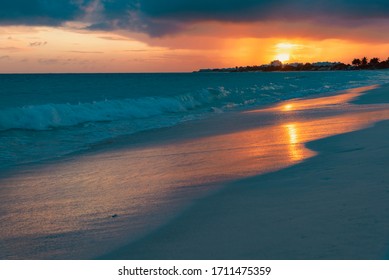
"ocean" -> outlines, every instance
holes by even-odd
[[[242,110],[252,107],[268,105],[279,101],[336,91],[373,84],[381,84],[389,81],[389,71],[362,71],[340,72],[331,72],[229,73],[190,73],[168,74],[60,74],[0,75],[0,169],[12,166],[42,161],[90,149],[94,144],[121,136],[158,128],[174,126],[183,122],[203,118],[208,118],[227,111]]]
[[[40,74],[0,75],[0,259],[86,259],[95,258],[145,235],[172,219],[198,199],[208,194],[227,181],[278,169],[303,160],[308,153],[301,142],[305,131],[300,131],[298,114],[263,115],[253,120],[242,113],[272,105],[285,100],[308,97],[376,84],[389,83],[389,71],[331,71],[325,72],[220,73],[127,74]],[[333,125],[334,133],[356,129],[359,120],[355,118],[341,129]],[[301,117],[303,123],[320,115],[320,111]],[[311,127],[311,134],[315,133],[315,122]],[[285,165],[287,156],[291,160]]]

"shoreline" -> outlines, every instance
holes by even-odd
[[[385,140],[389,135],[389,121],[382,121],[370,127],[306,143],[306,147],[319,153],[319,154],[302,162],[278,171],[248,178],[229,183],[219,192],[203,199],[171,222],[138,241],[102,257],[102,259],[384,259],[388,257],[389,239],[389,226],[386,222],[389,217],[389,176],[384,174],[388,163],[389,148]],[[389,86],[385,85],[381,88],[371,91],[375,97],[379,96],[381,101],[388,101],[387,94]],[[369,92],[352,103],[359,103],[369,99]]]
[[[169,225],[199,203],[210,195],[224,192],[222,187],[238,180],[282,169],[300,162],[314,154],[303,145],[308,141],[365,127],[389,114],[389,108],[375,105],[361,107],[344,103],[369,87],[353,89],[315,98],[287,100],[274,106],[256,110],[224,114],[209,119],[190,122],[177,126],[143,133],[133,137],[126,137],[84,153],[23,168],[8,177],[0,178],[0,183],[4,186],[0,192],[3,203],[1,210],[3,226],[0,230],[4,243],[1,258],[56,259],[84,259],[95,258],[131,242],[137,242]]]
[[[116,135],[111,138],[104,139],[94,142],[89,143],[85,146],[80,147],[74,150],[60,154],[62,155],[47,156],[37,160],[35,159],[29,159],[18,162],[6,163],[0,167],[0,175],[12,173],[13,170],[18,169],[28,168],[35,165],[37,166],[54,163],[61,161],[72,160],[72,158],[79,156],[87,155],[106,150],[115,149],[119,146],[126,148],[128,145],[128,141],[135,141],[136,145],[141,146],[147,145],[160,144],[156,141],[151,139],[145,139],[148,135],[152,135],[160,131],[165,135],[164,142],[172,142],[176,141],[167,135],[166,131],[183,129],[188,132],[186,126],[191,127],[201,126],[204,121],[217,122],[221,119],[228,119],[234,123],[234,115],[238,114],[245,111],[256,110],[261,110],[274,107],[284,103],[296,100],[303,100],[314,99],[324,97],[328,97],[340,94],[347,91],[368,87],[370,86],[353,86],[353,87],[346,89],[310,94],[310,95],[283,100],[279,100],[273,103],[259,105],[255,105],[251,107],[238,107],[235,109],[225,111],[220,114],[216,113],[202,116],[198,118],[181,121],[172,125],[168,125],[149,129],[141,130],[132,133],[120,135]],[[197,133],[189,133],[191,136],[198,137],[196,134],[200,134],[200,137],[212,135],[216,133],[208,131],[204,134],[200,129]],[[14,131],[23,131],[23,129],[17,129]],[[139,141],[141,138],[143,142]],[[178,141],[183,139],[179,138]],[[52,130],[47,130],[48,132]]]

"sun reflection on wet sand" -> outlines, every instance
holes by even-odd
[[[298,99],[285,101],[278,104],[269,108],[264,109],[260,109],[247,111],[247,113],[271,111],[293,111],[309,109],[315,108],[313,109],[325,108],[329,106],[340,105],[349,102],[362,94],[367,91],[375,89],[379,86],[373,84],[372,86],[368,86],[350,89],[344,91],[340,94],[331,96],[318,97],[311,99]]]
[[[293,105],[291,104],[286,104],[285,106],[284,104],[283,110],[286,111],[291,111],[293,109]]]
[[[236,118],[242,118],[242,122],[250,122],[257,124],[253,128],[240,130],[234,127],[216,135],[178,141],[172,135],[172,142],[145,146],[134,146],[79,156],[55,163],[20,170],[12,176],[0,178],[0,202],[1,240],[8,240],[8,246],[0,254],[0,258],[27,255],[31,258],[50,257],[68,258],[70,254],[88,258],[109,248],[111,244],[120,245],[161,224],[190,201],[205,194],[225,182],[277,170],[294,164],[316,154],[304,146],[306,142],[337,134],[355,130],[369,125],[377,121],[389,118],[389,109],[379,109],[367,111],[346,113],[340,115],[315,118],[306,118],[304,114],[292,114],[285,119],[278,119],[278,111],[268,111],[260,110],[236,114]],[[315,100],[295,100],[292,108],[314,108]],[[260,126],[264,114],[275,114],[272,124]],[[336,100],[345,97],[333,96],[317,101],[322,104],[335,104]],[[217,129],[204,120],[204,127],[210,130]],[[172,130],[179,136],[180,126]],[[112,218],[113,213],[120,218]],[[154,137],[158,139],[158,130]]]
[[[305,155],[306,158],[308,155],[304,154],[301,147],[299,146],[303,143],[299,143],[298,134],[298,124],[296,123],[292,123],[290,124],[286,124],[285,127],[287,130],[289,137],[289,146],[288,144],[289,152],[289,158],[293,161],[297,162],[303,160]]]

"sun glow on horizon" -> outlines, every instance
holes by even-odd
[[[277,61],[278,60],[284,63],[285,62],[290,60],[290,54],[288,53],[279,53],[281,54],[277,54],[275,57]]]
[[[280,61],[284,63],[285,62],[289,61],[291,57],[292,51],[298,49],[299,45],[286,42],[282,42],[275,45],[275,59]]]
[[[230,33],[224,37],[213,37],[206,34],[179,34],[173,37],[169,36],[155,38],[132,33],[128,33],[116,31],[80,30],[83,26],[77,23],[69,23],[62,27],[38,27],[0,26],[0,73],[25,73],[116,72],[189,72],[204,68],[229,68],[237,66],[258,65],[268,64],[272,61],[279,60],[284,64],[289,63],[301,63],[323,61],[338,61],[350,64],[355,57],[379,57],[386,60],[388,56],[389,43],[383,42],[375,44],[373,48],[369,42],[359,42],[337,39],[320,40],[296,37],[280,37],[258,38],[250,36],[241,37],[242,27],[231,25]]]
[[[296,44],[288,43],[278,43],[276,46],[277,49],[284,50],[292,49],[298,46]]]

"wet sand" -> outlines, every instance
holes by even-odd
[[[324,106],[321,100],[312,99],[308,101],[303,100],[281,104],[278,109],[301,114],[301,119],[280,119],[280,125],[285,129],[284,136],[289,142],[287,146],[290,161],[307,159],[286,169],[227,183],[219,192],[200,200],[189,209],[169,223],[143,238],[102,257],[104,259],[385,259],[389,250],[389,177],[387,170],[389,163],[389,122],[381,122],[372,126],[374,122],[389,118],[387,106],[363,107],[345,106],[333,99]],[[383,103],[388,100],[389,90],[387,85],[362,95],[357,103],[369,103],[369,95]],[[312,140],[343,132],[348,133],[310,142]],[[313,117],[300,111],[312,109]],[[334,107],[342,113],[328,114]],[[363,130],[348,132],[362,127],[369,127]],[[241,137],[234,137],[240,142],[245,140]],[[230,156],[234,158],[235,152],[230,150]],[[257,114],[254,110],[246,114]]]

